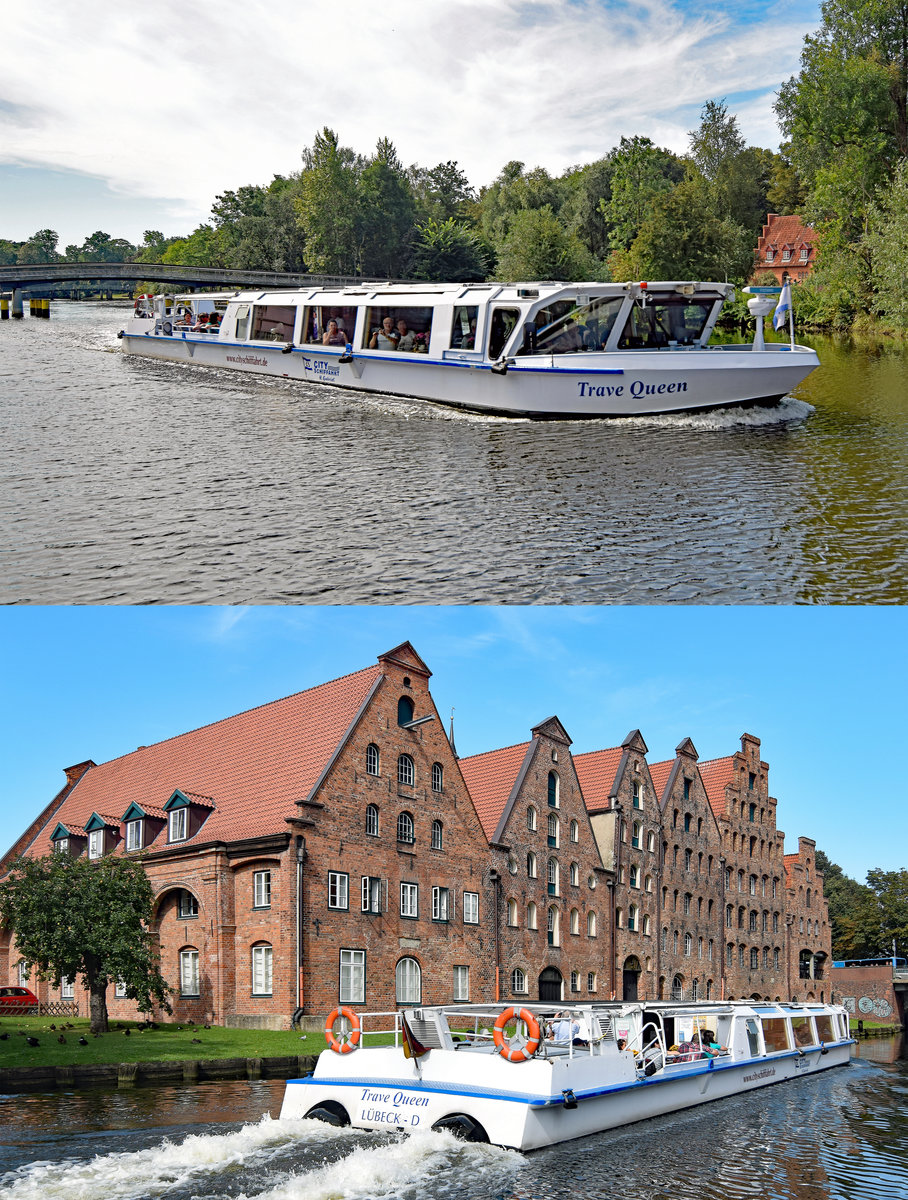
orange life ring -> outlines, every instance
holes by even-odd
[[[324,1031],[326,1039],[331,1049],[337,1053],[343,1054],[353,1051],[358,1045],[361,1035],[361,1025],[357,1014],[351,1009],[347,1007],[337,1007],[327,1017]],[[352,1028],[347,1040],[339,1041],[335,1036],[333,1027],[339,1017],[345,1017],[350,1023]]]
[[[520,1062],[529,1060],[535,1055],[541,1043],[540,1026],[534,1014],[528,1009],[509,1007],[502,1012],[495,1023],[493,1033],[494,1042],[500,1055],[512,1062]],[[529,1036],[525,1045],[520,1048],[512,1048],[504,1036],[505,1026],[514,1018],[524,1023],[527,1027]]]

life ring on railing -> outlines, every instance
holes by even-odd
[[[500,1055],[513,1063],[530,1060],[536,1053],[542,1041],[539,1023],[534,1014],[530,1010],[511,1006],[504,1010],[495,1022],[493,1033],[494,1043]],[[517,1048],[512,1048],[505,1037],[504,1030],[509,1021],[515,1018],[525,1024],[529,1035],[524,1046]]]
[[[353,1010],[347,1007],[337,1007],[327,1017],[324,1031],[327,1042],[332,1050],[340,1054],[348,1053],[354,1050],[360,1041],[361,1033],[361,1026],[359,1018]],[[334,1034],[334,1024],[341,1017],[347,1019],[353,1028],[345,1041],[340,1041]]]

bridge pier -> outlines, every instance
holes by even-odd
[[[21,288],[14,288],[12,292],[11,317],[15,319],[23,319],[23,297]]]
[[[9,319],[9,312],[10,298],[3,294],[0,298],[0,319],[5,320]]]

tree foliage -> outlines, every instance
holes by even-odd
[[[156,1002],[170,1012],[166,999],[168,987],[158,968],[155,939],[151,930],[154,893],[140,862],[111,855],[97,860],[58,854],[38,859],[18,858],[0,888],[0,920],[12,930],[21,959],[57,988],[64,978],[82,977],[90,996],[91,1032],[105,1032],[108,1026],[106,990],[112,983],[124,983],[127,997],[135,1001],[140,1011],[150,1012]]]
[[[816,855],[816,869],[824,874],[824,894],[827,901],[832,934],[833,959],[855,959],[890,956],[894,941],[900,956],[908,955],[908,870],[886,871],[876,868],[868,872],[866,885],[847,877],[839,865],[831,862],[819,849]]]

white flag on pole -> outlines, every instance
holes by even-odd
[[[778,303],[774,311],[773,318],[773,329],[778,330],[784,327],[791,309],[791,297],[790,284],[786,282],[782,288]]]

